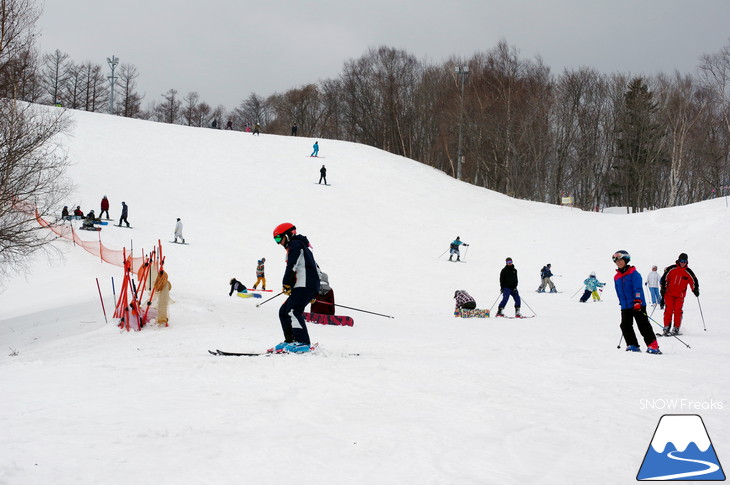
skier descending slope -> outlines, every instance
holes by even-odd
[[[641,352],[633,326],[633,321],[636,320],[637,326],[647,346],[647,353],[661,354],[653,331],[646,315],[646,306],[642,284],[642,278],[634,266],[629,265],[630,257],[628,251],[618,250],[612,257],[617,267],[614,279],[616,292],[620,302],[621,310],[621,322],[620,327],[627,346],[626,351]]]
[[[320,286],[320,279],[318,270],[307,237],[297,234],[295,226],[289,223],[282,223],[274,229],[273,236],[276,243],[282,245],[287,251],[286,267],[283,279],[283,288],[282,292],[289,296],[279,309],[279,316],[285,341],[275,346],[273,350],[279,352],[301,353],[310,351],[311,343],[303,313],[306,305],[312,300],[319,290]]]

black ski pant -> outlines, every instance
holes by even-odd
[[[646,307],[643,305],[639,311],[632,309],[621,309],[621,322],[620,327],[627,345],[631,345],[638,346],[639,344],[633,326],[634,319],[647,347],[657,339],[648,319],[646,312]]]
[[[124,222],[128,228],[130,225],[128,221],[127,222],[127,217],[128,216],[124,215],[120,218],[119,225],[120,227],[122,224],[122,222]]]
[[[303,313],[306,306],[315,296],[317,290],[312,290],[305,287],[293,288],[290,295],[280,308],[279,315],[285,341],[290,342],[294,341],[305,344],[310,345],[311,343]]]
[[[99,216],[100,220],[103,216],[105,212],[106,214],[106,218],[108,219],[110,218],[108,210],[103,210],[103,208]]]
[[[326,177],[325,175],[321,175],[321,176],[318,183],[321,184],[324,179],[325,186],[327,184]]]
[[[580,299],[580,302],[586,302],[591,295],[593,291],[586,289]]]

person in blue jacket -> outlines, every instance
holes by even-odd
[[[306,306],[313,300],[320,289],[320,275],[317,264],[310,249],[309,241],[305,236],[297,234],[295,225],[289,223],[282,223],[274,229],[273,236],[276,243],[284,247],[287,252],[286,266],[282,283],[282,293],[289,296],[279,309],[279,316],[285,341],[274,347],[273,351],[297,353],[307,352],[311,350],[311,343],[303,313]]]
[[[460,261],[460,253],[459,246],[463,244],[466,248],[470,245],[460,240],[460,236],[457,236],[455,240],[450,244],[449,253],[450,251],[449,261],[452,261],[453,255],[456,255],[457,258],[456,261]]]
[[[647,353],[661,354],[657,343],[655,334],[652,329],[646,313],[646,305],[643,288],[643,279],[634,266],[629,265],[630,259],[629,253],[624,250],[619,250],[611,256],[617,267],[614,282],[621,309],[621,322],[620,327],[627,346],[626,351],[641,352],[633,326],[634,319],[647,347]]]
[[[591,272],[588,278],[584,280],[585,289],[584,293],[580,299],[580,302],[586,302],[592,294],[594,301],[601,301],[600,296],[598,293],[598,288],[605,286],[605,283],[598,281],[595,272]]]
[[[318,155],[319,147],[318,142],[317,140],[313,146],[313,151],[310,157],[317,157]]]

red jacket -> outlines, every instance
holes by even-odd
[[[108,211],[109,207],[109,201],[107,198],[103,198],[101,201],[101,210],[104,211]]]
[[[683,268],[675,264],[666,268],[663,275],[660,280],[661,290],[662,296],[666,295],[674,297],[685,297],[688,285],[693,291],[699,290],[699,284],[697,278],[691,269],[688,266]]]

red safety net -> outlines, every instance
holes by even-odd
[[[97,232],[98,237],[98,241],[86,241],[80,238],[78,233],[70,222],[62,224],[52,224],[43,219],[33,207],[32,213],[34,213],[38,224],[49,229],[60,237],[74,242],[75,244],[105,262],[122,267],[125,265],[125,250],[117,250],[109,248],[102,243],[100,231]],[[131,257],[131,254],[129,258],[132,270],[135,274],[144,262],[144,257]]]

